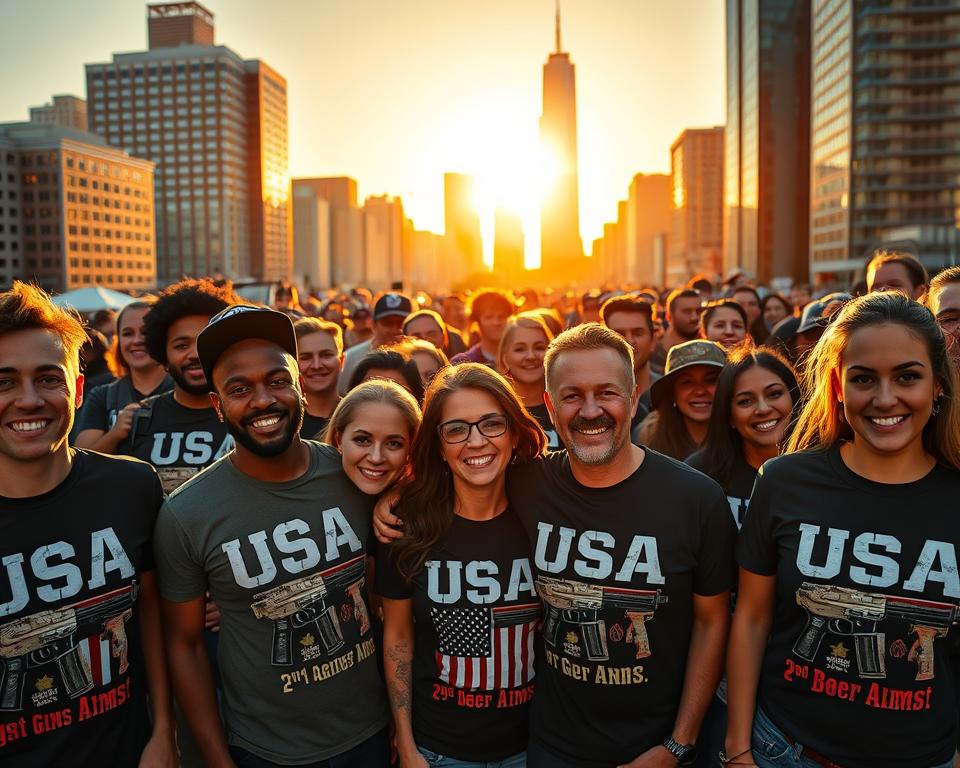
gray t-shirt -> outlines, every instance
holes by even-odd
[[[389,712],[378,670],[366,591],[365,567],[373,498],[363,494],[343,475],[340,454],[331,446],[309,441],[310,467],[299,479],[282,483],[260,482],[236,470],[229,454],[180,487],[164,503],[157,522],[154,544],[161,595],[177,603],[197,599],[208,589],[221,611],[219,658],[223,690],[223,711],[229,743],[274,763],[295,764],[319,761],[345,752],[386,726]]]

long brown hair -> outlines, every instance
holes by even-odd
[[[404,522],[404,536],[390,548],[400,574],[409,582],[421,570],[428,554],[442,539],[453,520],[455,498],[452,475],[443,461],[439,436],[437,430],[442,420],[444,404],[453,393],[463,390],[474,390],[489,394],[498,402],[517,441],[514,457],[517,462],[531,461],[545,452],[547,440],[539,424],[526,410],[509,384],[503,377],[485,365],[466,363],[440,370],[430,384],[425,395],[421,428],[414,442],[411,455],[413,479],[403,492],[398,511]]]
[[[116,317],[116,327],[110,347],[105,354],[105,359],[111,372],[115,377],[120,378],[130,374],[130,368],[120,349],[120,341],[124,318],[127,311],[149,309],[156,303],[156,297],[149,294],[124,306]]]
[[[923,447],[939,461],[960,469],[960,405],[957,401],[958,391],[957,373],[949,357],[943,333],[929,309],[896,291],[869,294],[850,301],[840,311],[809,355],[803,369],[802,384],[807,400],[799,417],[797,426],[788,443],[788,452],[810,449],[829,449],[842,440],[853,438],[853,431],[842,417],[842,409],[833,390],[832,375],[839,369],[851,335],[856,331],[873,325],[894,324],[903,326],[925,343],[931,362],[934,377],[941,390],[939,414],[931,416],[923,430]]]

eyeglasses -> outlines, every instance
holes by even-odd
[[[499,414],[491,414],[473,422],[469,422],[461,420],[451,420],[438,425],[437,429],[441,438],[448,444],[456,444],[466,442],[469,438],[472,428],[476,427],[480,435],[489,438],[499,437],[505,433],[508,426],[507,417]]]

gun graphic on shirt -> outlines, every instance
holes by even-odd
[[[792,649],[798,656],[808,661],[814,661],[824,635],[828,631],[839,636],[853,636],[858,673],[864,678],[882,678],[886,677],[885,662],[885,634],[876,630],[878,623],[887,617],[911,621],[910,632],[917,636],[908,654],[908,660],[918,664],[916,681],[931,680],[934,675],[934,639],[945,637],[951,626],[960,622],[960,606],[936,601],[885,595],[848,588],[803,582],[797,592],[796,601],[807,613],[806,626]]]
[[[537,591],[545,605],[545,618],[542,631],[547,642],[556,648],[561,621],[578,625],[589,661],[604,661],[609,659],[605,621],[599,617],[599,611],[605,607],[623,608],[625,615],[631,622],[631,634],[637,650],[637,658],[646,658],[652,654],[645,625],[653,616],[658,606],[667,602],[667,597],[661,594],[660,590],[640,590],[589,584],[570,580],[539,576],[536,581]]]
[[[344,641],[339,619],[335,607],[326,603],[328,591],[343,589],[353,602],[355,614],[361,626],[369,627],[369,618],[361,592],[365,577],[365,556],[361,555],[346,563],[254,595],[254,601],[251,607],[256,617],[274,621],[272,660],[274,666],[293,666],[292,632],[313,623],[328,656],[343,647]]]
[[[50,663],[56,663],[62,685],[70,697],[74,698],[92,689],[95,683],[88,663],[81,652],[77,638],[109,634],[111,656],[119,660],[119,673],[125,673],[129,667],[126,622],[131,618],[138,591],[136,581],[127,586],[62,608],[43,611],[0,625],[0,710],[20,710],[26,670]]]

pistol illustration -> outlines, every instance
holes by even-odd
[[[861,678],[886,678],[885,659],[885,634],[876,628],[885,617],[911,621],[910,631],[917,635],[907,659],[918,664],[916,681],[932,679],[934,674],[934,640],[945,636],[951,626],[960,622],[960,606],[936,601],[884,595],[847,588],[803,582],[797,592],[796,601],[807,613],[806,626],[792,649],[796,655],[808,661],[815,660],[824,635],[828,631],[839,636],[853,637],[858,671]]]
[[[645,623],[652,618],[657,607],[667,602],[667,597],[661,594],[660,590],[642,590],[594,585],[570,580],[539,576],[536,583],[537,590],[545,605],[545,617],[542,631],[545,639],[552,646],[556,647],[561,621],[578,625],[588,659],[592,661],[604,661],[609,659],[605,621],[599,617],[599,611],[605,607],[623,608],[625,617],[631,621],[630,636],[636,647],[638,659],[650,657],[651,651]]]
[[[138,585],[134,582],[127,586],[62,608],[43,611],[0,625],[0,710],[21,710],[25,670],[53,662],[57,665],[61,682],[68,695],[74,698],[92,689],[95,683],[90,668],[79,647],[78,639],[106,634],[110,636],[111,656],[120,660],[119,671],[123,674],[129,667],[125,622],[132,617],[132,608],[138,593]]]

